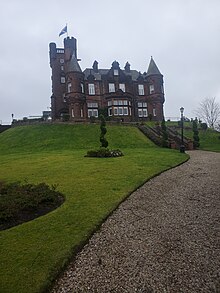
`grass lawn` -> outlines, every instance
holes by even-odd
[[[65,194],[66,200],[62,206],[50,213],[34,220],[1,232],[1,250],[0,293],[26,293],[43,292],[77,250],[89,237],[108,215],[124,199],[134,190],[148,179],[157,174],[186,160],[188,156],[177,151],[157,147],[151,142],[135,127],[117,126],[107,126],[107,138],[109,142],[110,148],[120,148],[125,156],[117,158],[84,158],[87,150],[99,147],[99,125],[66,125],[46,125],[17,127],[0,134],[0,179],[9,182],[18,181],[27,181],[31,183],[45,182],[51,185],[57,183],[57,190]]]
[[[218,132],[209,128],[210,129],[204,130],[203,130],[200,128],[198,129],[199,131],[200,145],[199,149],[203,150],[220,152],[220,132]],[[184,122],[184,132],[184,136],[193,139],[193,133],[192,129],[189,129],[190,127],[192,128],[192,123],[190,122]],[[178,126],[178,122],[169,122],[170,121],[166,122],[167,127],[172,126]],[[180,132],[181,130],[179,129],[178,131]]]
[[[199,129],[200,146],[199,149],[204,150],[220,152],[220,132],[215,131],[211,129],[203,130]],[[192,130],[184,130],[184,135],[190,138],[193,138],[193,135]]]

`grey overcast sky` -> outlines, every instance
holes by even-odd
[[[17,119],[32,115],[41,115],[43,110],[47,110],[50,105],[51,85],[48,48],[49,42],[55,42],[59,48],[63,46],[63,38],[58,35],[67,22],[69,35],[77,38],[78,44],[78,56],[81,60],[80,65],[83,71],[86,67],[91,67],[95,58],[99,63],[99,68],[110,68],[113,61],[117,59],[122,69],[127,61],[131,64],[131,68],[143,72],[147,70],[151,54],[164,77],[165,87],[165,117],[178,117],[181,105],[185,108],[185,115],[190,118],[196,116],[193,112],[198,106],[199,102],[206,97],[215,97],[220,103],[220,0],[112,0],[108,1],[102,0],[64,0],[0,0],[0,33],[1,37],[0,52],[0,122],[11,122],[11,113]]]

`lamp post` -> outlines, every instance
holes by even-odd
[[[185,148],[183,140],[183,116],[184,108],[182,107],[180,108],[181,118],[181,140],[180,151],[181,153],[185,153]]]

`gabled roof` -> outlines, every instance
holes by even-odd
[[[153,59],[152,55],[151,58],[148,69],[146,76],[153,75],[162,75],[159,70],[154,60]]]
[[[75,56],[73,55],[75,54],[73,54],[70,61],[67,63],[67,72],[73,72],[71,71],[78,72],[82,72],[82,71]]]

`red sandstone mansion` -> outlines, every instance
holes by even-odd
[[[110,69],[99,69],[97,61],[94,61],[92,68],[87,68],[82,72],[77,57],[77,40],[73,37],[68,37],[64,39],[64,48],[57,48],[55,43],[50,43],[50,65],[52,69],[52,89],[51,104],[52,120],[61,119],[63,115],[67,115],[73,121],[86,121],[94,117],[98,117],[99,113],[104,113],[111,120],[119,120],[129,122],[151,120],[160,121],[164,118],[163,109],[164,97],[163,80],[163,76],[160,72],[152,57],[147,72],[142,74],[136,70],[132,70],[128,61],[125,65],[124,69],[121,69],[118,62],[114,61]]]

